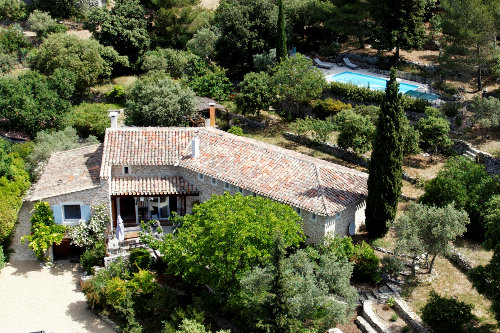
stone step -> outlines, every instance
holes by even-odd
[[[386,285],[382,285],[384,286],[379,287],[379,289],[378,289],[380,293],[384,294],[388,293],[392,293],[392,290]]]
[[[391,283],[387,283],[386,285],[394,292],[397,293],[401,293],[402,289],[401,287],[395,284]]]
[[[369,300],[376,300],[376,296],[371,292],[367,292],[365,295],[368,301]]]
[[[359,316],[355,319],[355,322],[360,330],[365,333],[377,333],[377,332],[363,317]]]

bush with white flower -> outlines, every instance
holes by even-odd
[[[82,247],[88,247],[92,246],[97,243],[103,242],[105,240],[108,226],[110,225],[110,218],[106,212],[106,208],[103,204],[99,206],[93,207],[93,212],[92,216],[88,222],[81,219],[79,225],[71,229],[69,233],[72,239],[70,244],[76,245]]]

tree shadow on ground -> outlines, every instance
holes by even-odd
[[[89,332],[98,333],[110,333],[115,331],[111,324],[106,323],[95,314],[90,309],[85,301],[77,301],[68,305],[66,312],[66,314],[70,316],[74,322],[82,324]]]

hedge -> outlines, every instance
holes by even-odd
[[[4,177],[0,177],[0,245],[10,238],[16,222],[18,212],[22,204],[22,196],[29,187],[30,186],[29,175],[24,169],[24,160],[20,157],[18,153],[11,153],[12,161],[11,167],[13,176],[11,180]]]
[[[326,89],[335,96],[346,100],[361,103],[380,104],[385,96],[385,91],[378,91],[363,87],[359,87],[353,84],[337,82],[331,82]],[[405,111],[410,112],[415,112],[424,113],[426,107],[431,105],[428,101],[421,99],[417,99],[404,95],[402,95],[405,107]]]

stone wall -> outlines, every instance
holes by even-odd
[[[420,333],[432,333],[429,329],[425,327],[420,317],[413,311],[410,308],[406,302],[400,298],[395,298],[395,304],[394,309],[405,322],[409,324],[415,332]]]
[[[477,162],[485,166],[486,171],[492,176],[496,175],[500,175],[500,158],[495,158],[490,154],[479,150],[474,148],[468,143],[462,140],[453,140],[454,142],[452,149],[454,152],[460,155],[464,155],[475,156],[476,162]]]

